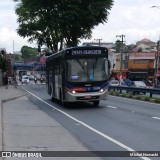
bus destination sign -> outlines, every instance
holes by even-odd
[[[102,54],[102,50],[72,50],[72,55],[98,55]]]

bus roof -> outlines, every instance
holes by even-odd
[[[48,61],[54,58],[63,57],[63,58],[66,57],[85,56],[94,55],[101,56],[103,55],[108,56],[108,49],[106,47],[96,46],[79,46],[75,47],[67,48],[63,50],[53,54],[45,59],[47,60],[45,61]]]

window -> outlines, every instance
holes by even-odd
[[[68,81],[75,82],[80,82],[97,81],[102,81],[107,79],[108,75],[108,61],[104,58],[94,58],[90,59],[77,59],[67,60],[67,69],[66,78]]]

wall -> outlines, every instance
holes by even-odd
[[[128,63],[128,69],[145,69],[154,68],[154,60],[129,60]]]
[[[129,69],[145,69],[154,68],[155,57],[155,53],[132,53],[129,55],[128,68]]]

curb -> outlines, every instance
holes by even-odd
[[[1,100],[3,104],[4,103],[8,101],[14,100],[21,97],[29,95],[30,94],[26,93],[12,98]]]

